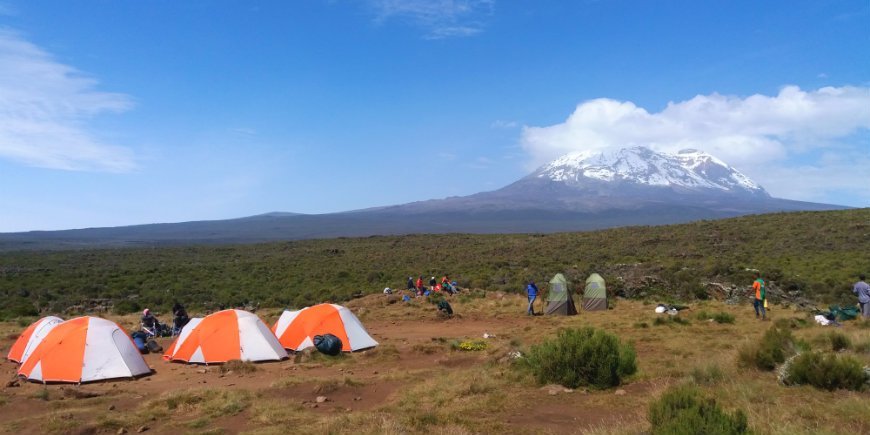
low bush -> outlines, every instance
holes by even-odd
[[[828,334],[828,339],[830,343],[832,351],[839,351],[849,349],[853,346],[848,336],[840,332],[836,331],[833,331]]]
[[[559,332],[557,337],[531,348],[526,357],[518,361],[533,373],[537,381],[542,384],[557,383],[569,388],[584,386],[602,389],[617,386],[621,383],[622,379],[636,372],[636,354],[632,345],[621,343],[619,339],[613,335],[590,327],[579,329],[566,329]]]
[[[689,325],[690,323],[689,321],[678,316],[667,315],[666,317],[664,316],[657,317],[654,321],[653,324],[657,326],[667,325],[670,326],[675,324],[682,325]]]
[[[783,382],[790,385],[811,385],[817,388],[828,390],[844,389],[859,390],[863,388],[868,380],[861,363],[855,358],[848,355],[826,354],[815,352],[806,352],[799,355],[792,360],[783,376]]]
[[[697,388],[686,385],[671,388],[649,406],[649,419],[652,425],[650,434],[697,434],[716,435],[749,433],[747,417],[742,410],[738,410],[732,415],[721,409],[715,399],[704,397]]]
[[[774,369],[777,364],[781,364],[790,356],[796,354],[796,343],[789,329],[782,329],[775,326],[767,330],[760,341],[748,343],[739,349],[738,356],[738,363],[744,367],[754,367],[760,370],[770,371]]]

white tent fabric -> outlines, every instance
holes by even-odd
[[[175,342],[167,350],[163,357],[167,360],[185,361],[189,363],[209,364],[226,362],[231,360],[254,361],[272,361],[287,358],[287,353],[270,329],[254,314],[243,310],[224,310],[202,318],[194,318],[183,328]]]

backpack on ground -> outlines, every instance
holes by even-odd
[[[453,316],[453,311],[451,306],[450,305],[446,300],[443,300],[438,302],[437,306],[438,310],[444,313],[449,316]]]
[[[314,345],[318,351],[327,355],[334,356],[338,355],[341,351],[342,347],[342,341],[334,335],[326,333],[328,334],[316,335],[313,340]]]

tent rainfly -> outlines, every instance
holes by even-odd
[[[587,278],[585,290],[582,301],[583,310],[591,311],[606,310],[607,308],[606,286],[605,281],[598,273],[593,273]]]
[[[563,274],[557,273],[549,283],[549,290],[547,298],[548,304],[545,310],[546,314],[569,315],[574,315],[578,314],[571,292],[569,288],[569,284]]]
[[[7,355],[8,360],[22,364],[44,338],[54,327],[63,322],[63,319],[53,316],[47,316],[36,321],[23,331],[11,348]]]
[[[52,329],[21,365],[18,372],[20,376],[32,381],[80,383],[119,378],[129,378],[150,374],[151,370],[146,363],[125,330],[113,321],[95,317],[79,317],[59,324]]]
[[[233,360],[251,361],[253,362],[282,360],[287,357],[287,353],[272,332],[255,314],[241,310],[223,310],[202,318],[194,318],[183,328],[178,338],[172,343],[163,356],[165,360],[204,364],[223,363]]]
[[[339,305],[331,304],[320,304],[297,311],[284,311],[279,319],[273,327],[275,333],[284,347],[294,351],[299,351],[312,346],[314,337],[328,333],[337,336],[342,342],[342,351],[351,352],[379,345],[367,332],[357,317],[347,308]]]

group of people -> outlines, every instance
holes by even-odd
[[[767,299],[766,283],[759,272],[755,272],[752,288],[755,291],[753,304],[757,318],[761,320],[766,320],[767,310],[768,306]],[[870,320],[870,286],[866,281],[866,275],[862,273],[858,275],[859,281],[853,285],[852,292],[857,296],[860,313],[865,320]]]
[[[167,329],[147,307],[143,312],[141,319],[141,330],[151,337],[162,336]],[[190,320],[188,315],[184,306],[177,302],[172,306],[173,318],[173,325],[169,333],[173,336],[178,335],[182,329]]]
[[[421,274],[416,280],[411,276],[408,277],[407,286],[407,290],[412,292],[419,296],[427,295],[430,291],[439,292],[444,292],[452,295],[458,292],[458,288],[455,283],[450,280],[449,276],[445,274],[439,283],[433,275],[428,281],[428,287],[425,287],[424,278]]]

